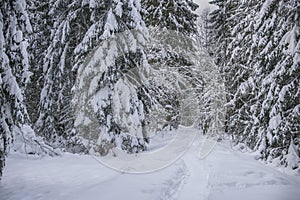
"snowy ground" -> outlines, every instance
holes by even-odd
[[[286,175],[255,160],[254,156],[237,151],[233,151],[227,141],[223,141],[217,144],[211,154],[203,160],[199,160],[198,154],[204,138],[199,134],[193,144],[186,154],[172,165],[166,168],[151,173],[141,174],[131,174],[121,173],[110,169],[100,164],[98,160],[91,156],[64,154],[60,157],[47,157],[42,159],[15,154],[12,154],[7,160],[7,165],[4,172],[4,176],[0,184],[0,200],[34,200],[38,199],[57,200],[63,199],[68,200],[100,199],[105,200],[130,199],[131,200],[166,200],[170,199],[189,200],[238,200],[242,199],[269,200],[300,200],[300,177]],[[161,145],[155,144],[151,147],[153,152],[156,148],[161,148]],[[165,138],[162,143],[166,143]]]

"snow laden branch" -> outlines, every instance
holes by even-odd
[[[216,136],[224,133],[225,113],[225,106],[226,102],[224,86],[222,78],[217,67],[213,61],[195,40],[175,31],[163,30],[154,28],[150,29],[150,36],[151,40],[147,48],[148,61],[151,66],[152,72],[149,77],[149,81],[155,84],[150,85],[164,85],[169,90],[176,94],[179,101],[179,112],[180,124],[186,126],[196,126],[201,125],[207,135]]]
[[[142,150],[141,148],[146,148],[144,144],[147,136],[145,126],[144,104],[139,97],[140,83],[146,84],[145,75],[147,71],[147,66],[144,62],[143,44],[145,39],[141,37],[139,31],[131,30],[117,34],[111,38],[102,42],[92,53],[85,63],[79,67],[76,83],[73,89],[75,94],[73,100],[75,116],[75,126],[84,140],[90,152],[102,155],[106,155],[111,147],[117,146],[129,152],[136,152]]]
[[[135,153],[145,150],[150,138],[163,128],[177,129],[179,125],[187,127],[197,127],[202,126],[208,136],[216,136],[223,133],[224,125],[224,113],[225,97],[222,80],[215,65],[206,53],[201,49],[196,41],[176,31],[172,31],[155,28],[149,28],[150,40],[140,40],[138,31],[133,30],[120,33],[109,39],[102,42],[100,46],[93,51],[83,64],[79,67],[75,87],[73,88],[74,94],[73,102],[75,115],[75,126],[91,154],[105,156],[109,153],[110,149],[121,149],[130,153]],[[186,138],[186,147],[193,141],[195,131]],[[124,154],[116,150],[112,150],[114,156]],[[186,148],[182,148],[183,153]]]
[[[199,153],[199,158],[202,159],[208,155],[214,147],[220,135],[224,133],[225,121],[225,109],[226,101],[223,80],[217,67],[212,60],[199,44],[198,42],[187,36],[174,31],[162,30],[155,28],[151,28],[150,33],[151,42],[147,46],[148,63],[150,63],[152,71],[151,75],[149,79],[153,88],[155,94],[163,93],[172,94],[168,96],[170,104],[164,104],[167,115],[170,115],[167,110],[172,110],[178,115],[172,117],[179,120],[179,124],[183,126],[196,127],[200,125],[206,135]],[[185,136],[191,140],[196,132],[191,132]],[[157,114],[151,119],[157,120]],[[174,95],[178,105],[174,103]],[[159,88],[163,88],[161,92]],[[161,113],[159,116],[163,116]],[[164,152],[160,152],[162,155]]]

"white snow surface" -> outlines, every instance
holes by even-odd
[[[199,153],[205,137],[198,133],[195,141],[185,155],[168,167],[154,172],[142,174],[128,174],[115,171],[100,164],[95,157],[86,155],[76,155],[65,153],[58,157],[48,157],[40,158],[13,153],[9,155],[3,177],[0,183],[0,200],[50,200],[54,199],[75,200],[93,199],[110,200],[124,199],[137,200],[167,200],[171,199],[186,200],[253,200],[298,200],[300,196],[300,177],[287,175],[254,159],[254,155],[233,150],[230,145],[229,141],[224,140],[216,144],[212,152],[203,159],[199,159]],[[150,153],[160,149],[173,138],[167,134],[153,138],[153,143],[149,146]]]

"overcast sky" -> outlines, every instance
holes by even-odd
[[[199,10],[198,8],[197,13],[200,13],[202,10],[211,6],[208,2],[212,0],[195,0],[193,1],[199,5]]]

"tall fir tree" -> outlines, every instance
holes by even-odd
[[[150,92],[160,106],[159,110],[164,110],[165,114],[161,114],[157,125],[161,128],[166,126],[170,128],[177,128],[179,124],[189,121],[185,116],[189,114],[183,109],[182,99],[186,91],[178,85],[189,88],[191,87],[184,81],[189,80],[191,85],[195,86],[192,92],[195,99],[199,100],[194,92],[199,92],[204,83],[199,74],[195,76],[195,74],[198,69],[194,65],[195,63],[190,61],[187,57],[185,50],[188,52],[192,49],[196,51],[191,41],[191,40],[195,39],[198,33],[196,21],[198,16],[193,12],[199,7],[193,1],[187,0],[182,1],[178,0],[152,0],[148,1],[144,0],[142,4],[145,9],[143,13],[146,24],[149,28],[150,32],[151,44],[147,48],[147,56],[150,64],[153,68],[154,77],[151,82]],[[176,80],[181,77],[185,77],[184,80]],[[174,43],[179,40],[182,42]],[[164,81],[167,80],[168,84]],[[193,103],[189,105],[194,105]]]
[[[300,18],[299,13],[300,3],[297,1],[265,1],[262,5],[255,26],[255,31],[253,45],[256,52],[259,52],[257,59],[252,63],[256,73],[255,80],[256,86],[260,89],[256,99],[257,118],[261,124],[253,127],[253,129],[258,130],[257,145],[262,155],[262,158],[271,162],[280,161],[281,164],[290,168],[299,170],[300,159],[299,158],[300,153],[299,138],[300,127],[299,122],[300,118],[299,107],[300,98],[299,87],[300,64],[299,57],[300,34],[299,23]]]
[[[182,33],[186,33],[189,34],[193,33],[197,33],[196,22],[197,16],[194,12],[199,6],[191,0],[143,0],[142,3],[145,9],[144,16],[147,26],[151,26],[155,27],[158,26],[161,28],[165,28],[169,30],[178,31]]]
[[[225,58],[226,52],[226,48],[228,44],[229,37],[228,36],[230,32],[227,20],[229,18],[228,14],[229,15],[226,11],[226,1],[222,0],[216,0],[209,2],[212,4],[216,6],[217,8],[210,13],[209,22],[209,29],[211,34],[210,41],[212,48],[215,47],[213,52],[211,52],[215,59],[216,64],[219,66],[223,66],[224,62],[225,64],[226,56]],[[222,68],[219,70],[224,71]]]
[[[15,0],[1,3],[0,18],[0,70],[1,74],[0,79],[0,94],[1,98],[0,111],[0,173],[1,176],[4,165],[4,157],[7,152],[9,147],[13,150],[25,153],[38,153],[40,154],[51,149],[44,144],[41,138],[36,137],[31,125],[29,116],[27,112],[25,93],[26,88],[32,74],[29,70],[30,66],[30,56],[28,51],[29,41],[29,36],[32,32],[32,27],[30,21],[29,14],[26,1],[22,0]]]
[[[43,75],[43,63],[46,55],[46,51],[51,41],[50,42],[51,29],[53,25],[53,18],[48,15],[50,10],[50,1],[44,0],[39,1],[32,1],[28,8],[29,12],[32,26],[32,34],[30,34],[29,42],[30,44],[28,48],[30,52],[31,56],[30,61],[30,70],[32,74],[30,78],[31,79],[25,92],[27,109],[31,120],[34,125],[39,117],[39,106],[40,96],[43,85],[44,78]]]
[[[57,147],[64,148],[70,151],[83,151],[82,146],[74,128],[74,115],[71,101],[73,95],[71,90],[74,85],[76,77],[76,70],[79,63],[83,62],[85,57],[93,48],[99,44],[100,40],[100,36],[103,31],[103,21],[105,17],[106,6],[109,6],[109,2],[90,2],[82,0],[72,1],[66,1],[54,0],[49,3],[50,8],[48,12],[52,21],[53,21],[49,38],[49,44],[45,52],[45,58],[42,58],[43,78],[44,81],[40,97],[39,112],[39,116],[35,126],[39,134],[46,138],[51,145]],[[46,14],[42,20],[47,21],[49,17]]]
[[[225,81],[227,89],[229,105],[227,110],[228,122],[228,132],[234,133],[235,140],[246,143],[248,145],[253,147],[253,138],[255,134],[250,137],[248,137],[253,122],[251,112],[254,110],[250,108],[254,105],[253,99],[255,96],[257,91],[254,82],[253,77],[249,75],[254,71],[248,65],[253,58],[253,53],[249,47],[252,39],[252,34],[254,30],[254,23],[255,11],[259,5],[254,1],[245,1],[239,3],[235,2],[235,6],[232,12],[232,17],[228,19],[233,25],[230,34],[233,39],[230,42],[226,50],[226,63],[224,67]]]
[[[272,162],[276,162],[293,169],[299,169],[299,132],[299,51],[299,12],[299,2],[296,1],[266,0],[264,1],[252,1],[234,2],[236,6],[230,1],[222,4],[217,11],[212,14],[213,27],[221,27],[216,24],[221,25],[230,39],[228,44],[225,39],[220,38],[225,45],[221,45],[225,50],[225,56],[221,62],[217,61],[220,68],[224,70],[224,76],[226,80],[226,87],[228,94],[229,109],[228,110],[228,118],[231,123],[228,123],[229,133],[231,133],[235,142],[244,144],[251,149],[259,151],[262,159]],[[228,19],[222,20],[223,13],[219,12],[222,7],[225,10],[230,10]],[[221,58],[224,54],[218,51],[217,58]]]
[[[124,1],[122,0],[113,0],[103,8],[103,16],[92,25],[82,41],[75,50],[78,51],[85,51],[90,48],[91,41],[96,40],[101,42],[94,50],[90,52],[85,62],[79,62],[78,67],[78,72],[73,103],[75,107],[76,118],[75,125],[79,130],[85,144],[90,152],[102,155],[106,155],[112,146],[118,146],[129,153],[133,153],[145,150],[146,147],[147,135],[145,131],[146,115],[145,101],[149,98],[146,93],[143,76],[143,67],[145,60],[144,52],[142,46],[145,42],[147,37],[147,30],[144,22],[140,14],[142,8],[139,0]],[[94,33],[100,34],[96,38]]]

